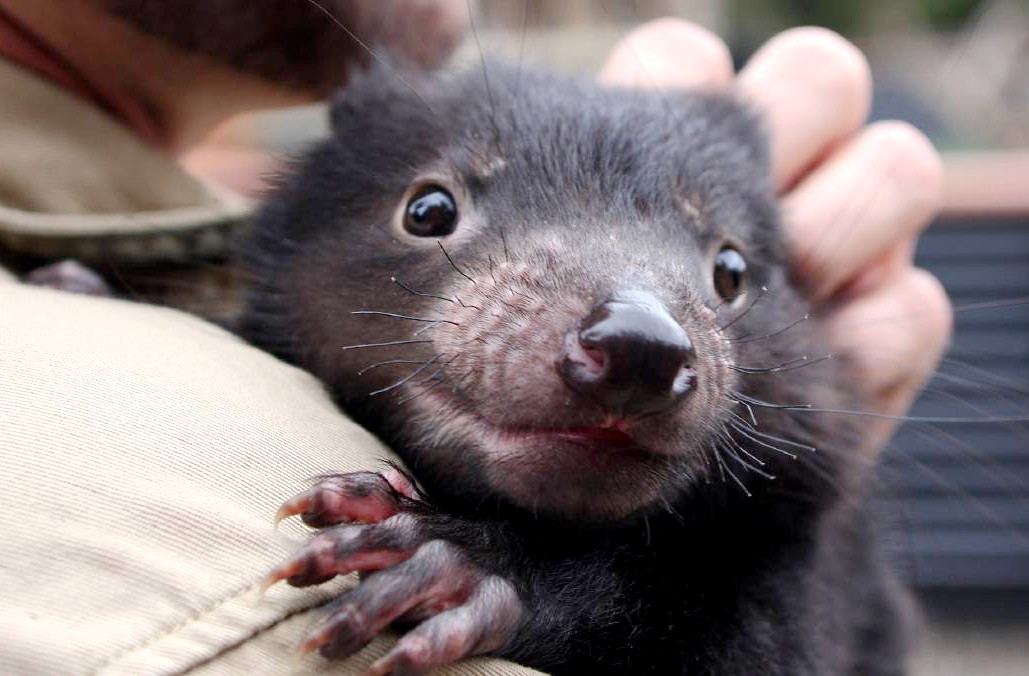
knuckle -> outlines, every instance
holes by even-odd
[[[663,18],[650,21],[634,29],[616,45],[607,64],[622,63],[627,72],[614,79],[624,84],[649,85],[702,84],[718,86],[729,82],[733,73],[732,60],[728,48],[719,37],[699,26],[677,18]]]
[[[907,274],[908,298],[920,318],[916,325],[920,344],[924,346],[926,358],[935,362],[946,348],[953,330],[953,311],[950,301],[942,284],[936,277],[926,270],[919,268],[912,268]]]
[[[515,634],[519,625],[525,616],[525,608],[520,597],[512,584],[507,580],[492,574],[483,580],[476,587],[470,609],[477,621],[486,628],[480,639],[480,646],[489,650],[500,648]]]
[[[891,120],[876,123],[870,126],[866,133],[877,152],[890,159],[889,166],[893,179],[902,185],[905,195],[923,209],[930,211],[935,209],[942,190],[943,172],[941,159],[932,144],[922,132],[909,123]]]
[[[319,531],[309,541],[307,547],[313,550],[322,551],[330,549],[338,554],[342,554],[361,544],[362,536],[366,536],[369,531],[369,525],[344,524],[330,527]]]
[[[515,602],[519,601],[519,595],[513,584],[508,580],[502,577],[495,575],[489,575],[480,584],[480,591],[484,594],[506,602]]]
[[[433,647],[428,638],[413,633],[409,633],[403,637],[398,645],[396,650],[398,654],[396,656],[399,662],[414,665],[427,665],[431,663],[431,659],[433,655]]]
[[[672,16],[653,20],[642,26],[635,35],[634,39],[652,41],[658,45],[665,45],[669,51],[675,49],[688,56],[693,63],[698,64],[709,72],[732,73],[732,60],[727,45],[715,34],[697,25]]]
[[[351,527],[363,529],[358,531],[360,544],[363,548],[407,549],[416,547],[424,537],[417,517],[411,513],[400,512],[380,522]]]
[[[412,576],[427,579],[437,579],[441,576],[449,576],[452,584],[464,584],[464,575],[467,571],[459,549],[451,543],[441,540],[431,540],[426,542],[419,544],[409,558],[401,564],[398,570],[402,570],[404,575]]]
[[[309,541],[310,544],[321,542],[334,542],[347,541],[355,538],[363,532],[367,530],[368,526],[361,524],[338,524],[320,530],[313,535]]]
[[[420,532],[421,528],[421,522],[417,515],[409,512],[398,512],[373,527],[378,529],[398,531],[411,534],[416,534]]]
[[[417,556],[437,561],[452,561],[461,557],[460,549],[455,545],[447,541],[439,539],[434,539],[423,544],[418,548]]]
[[[781,51],[784,58],[797,67],[796,72],[812,80],[825,94],[840,97],[847,103],[859,104],[863,111],[869,104],[872,86],[872,79],[870,67],[864,54],[854,45],[837,33],[821,27],[799,27],[785,31],[774,38],[771,44]]]
[[[359,640],[369,638],[372,634],[368,620],[362,608],[353,603],[348,603],[334,614],[332,620],[333,629],[338,633],[342,633]]]
[[[495,575],[490,575],[479,586],[478,593],[484,598],[488,599],[491,606],[501,615],[498,619],[501,624],[510,624],[515,623],[520,619],[524,612],[522,600],[514,586],[511,582]]]

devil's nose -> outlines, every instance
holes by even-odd
[[[678,402],[696,387],[695,352],[687,333],[654,296],[643,291],[623,291],[595,307],[565,339],[558,365],[561,376],[570,387],[605,407],[608,411],[625,415],[641,415],[666,409]]]

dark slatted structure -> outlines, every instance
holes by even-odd
[[[891,445],[883,467],[883,508],[895,527],[893,544],[899,552],[903,566],[916,586],[943,588],[1029,588],[1029,423],[990,422],[966,424],[905,424]],[[958,311],[953,344],[939,372],[912,411],[913,416],[951,417],[1022,416],[1029,414],[1029,304],[1002,304],[997,301],[1029,298],[1029,218],[944,220],[933,225],[924,237],[917,252],[917,262],[940,277]]]

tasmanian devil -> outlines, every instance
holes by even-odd
[[[451,72],[417,84],[381,73],[356,82],[335,100],[331,113],[333,135],[301,160],[258,217],[247,254],[252,279],[243,331],[249,339],[318,375],[345,410],[393,447],[410,469],[329,476],[282,507],[281,516],[300,515],[319,531],[269,578],[307,586],[356,570],[365,575],[303,646],[331,657],[349,656],[391,625],[407,629],[394,649],[373,666],[371,673],[418,672],[474,654],[492,654],[556,673],[781,674],[891,674],[905,671],[905,597],[881,556],[865,505],[868,477],[860,457],[860,428],[848,418],[812,409],[860,409],[845,359],[827,359],[818,319],[791,280],[769,173],[769,158],[757,118],[728,95],[620,90],[492,63],[488,69]]]

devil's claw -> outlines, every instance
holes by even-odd
[[[419,674],[466,657],[496,651],[506,644],[515,634],[523,615],[522,603],[511,584],[499,577],[489,576],[476,583],[467,601],[461,605],[438,614],[423,622],[402,637],[389,653],[375,662],[367,672],[367,676],[383,676],[387,674]]]
[[[466,521],[435,512],[418,499],[411,484],[399,473],[388,478],[370,472],[327,477],[283,506],[281,516],[304,515],[305,521],[318,525],[347,522],[319,530],[296,554],[269,574],[265,586],[284,580],[297,587],[318,584],[341,574],[356,572],[366,573],[359,585],[339,598],[330,615],[310,633],[300,647],[300,652],[318,651],[326,657],[341,658],[353,654],[396,621],[411,628],[386,655],[373,664],[367,674],[420,674],[471,655],[497,651],[513,638],[525,613],[522,601],[510,581],[480,568],[460,543],[476,542],[481,550],[490,539],[481,531],[490,525]],[[484,549],[473,559],[480,562],[491,554]]]
[[[358,587],[342,596],[337,610],[309,635],[302,647],[304,651],[316,649],[325,657],[338,658],[349,656],[363,647],[393,622],[410,617],[426,618],[405,635],[389,653],[374,664],[369,673],[423,673],[436,666],[499,648],[513,637],[521,616],[521,603],[511,584],[495,576],[486,576],[468,564],[458,547],[448,542],[437,540],[424,543],[411,557],[396,565],[367,576]]]
[[[382,521],[401,510],[405,501],[415,500],[417,495],[410,481],[399,470],[391,469],[384,473],[364,472],[324,476],[312,487],[284,503],[276,514],[276,523],[291,516],[300,515],[307,525],[318,528],[344,523],[372,523]]]
[[[408,558],[414,553],[420,542],[414,516],[409,514],[397,514],[378,524],[336,526],[319,531],[292,557],[272,571],[262,585],[266,587],[283,579],[293,586],[307,586],[324,582],[338,575],[354,572],[367,572],[379,570],[395,564]]]

